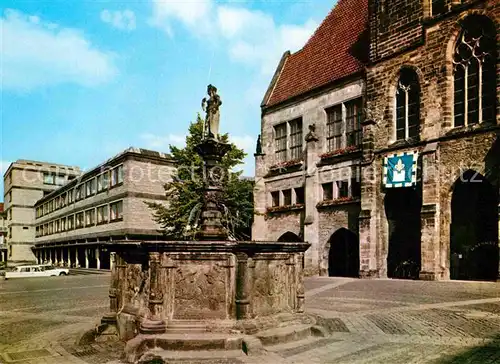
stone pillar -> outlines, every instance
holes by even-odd
[[[499,233],[499,243],[498,241],[499,247],[499,268],[497,282],[500,282],[500,201],[499,199],[498,212],[498,217],[499,225],[498,223]],[[499,187],[499,196],[500,194],[500,185]]]
[[[118,297],[117,299],[119,293],[118,289],[119,285],[119,275],[118,268],[116,268],[116,257],[115,253],[111,253],[110,256],[111,264],[110,262],[111,272],[110,287],[109,291],[110,307],[110,312],[104,315],[100,322],[103,324],[116,324],[116,316],[119,309],[118,306]]]
[[[64,249],[62,246],[60,250],[61,257],[60,261],[64,267],[64,264],[65,266],[66,260],[64,258]]]
[[[100,269],[100,248],[98,247],[96,248],[95,248],[96,264],[97,269]]]
[[[69,247],[67,248],[68,254],[68,266],[70,269],[72,264],[71,253],[71,249],[72,251],[71,247]]]
[[[267,240],[267,225],[265,219],[267,204],[267,195],[264,177],[266,173],[265,158],[265,154],[261,153],[255,153],[255,174],[254,197],[254,219],[252,227],[252,239],[255,241],[263,241]]]
[[[78,268],[80,263],[79,260],[79,249],[77,245],[75,248],[75,267]]]
[[[296,304],[295,308],[297,313],[303,313],[304,311],[305,294],[304,283],[303,279],[304,277],[302,266],[302,261],[305,253],[297,253],[294,258],[295,260],[295,268],[294,270],[295,274],[296,294]]]
[[[236,295],[236,319],[247,319],[251,318],[251,308],[250,304],[251,290],[251,283],[252,279],[250,274],[250,270],[248,266],[249,258],[247,254],[243,253],[239,253],[237,256],[237,262]]]
[[[149,275],[150,283],[149,302],[149,314],[147,318],[141,322],[140,328],[140,332],[144,334],[160,334],[165,332],[166,328],[166,322],[161,318],[162,312],[163,300],[162,285],[164,278],[162,272],[160,261],[160,252],[149,252],[149,259],[150,270]]]
[[[386,259],[384,264],[383,258],[379,260],[381,253],[380,245],[383,238],[377,229],[377,195],[381,193],[380,188],[381,184],[378,174],[382,168],[377,168],[377,163],[381,163],[381,159],[374,157],[374,132],[376,127],[376,123],[373,118],[369,117],[363,123],[363,161],[361,167],[361,209],[359,217],[360,271],[360,277],[364,278],[379,277],[386,277]]]
[[[114,266],[115,262],[115,254],[117,253],[111,252],[110,253],[110,264],[109,262],[110,271],[113,271]]]
[[[312,245],[305,254],[305,269],[308,275],[328,275],[328,261],[324,261],[323,256],[323,242],[319,242],[319,214],[316,205],[319,200],[318,195],[318,171],[316,165],[319,160],[319,139],[315,132],[315,125],[305,137],[306,143],[306,162],[305,166],[306,170],[305,177],[305,207],[304,230],[304,241],[308,242]]]
[[[89,248],[84,248],[85,254],[85,268],[88,269],[89,267],[88,249]]]
[[[439,164],[437,151],[438,143],[431,143],[426,146],[422,152],[422,199],[421,222],[421,269],[419,274],[419,278],[425,280],[435,280],[441,278],[443,273],[439,263],[440,241],[439,200],[439,172],[437,168]]]

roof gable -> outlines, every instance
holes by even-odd
[[[340,0],[331,11],[302,49],[295,53],[287,56],[280,64],[280,68],[274,78],[263,104],[264,107],[275,105],[335,81],[340,80],[364,70],[364,63],[368,57],[368,0]]]

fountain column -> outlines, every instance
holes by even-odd
[[[147,318],[141,322],[140,328],[140,332],[144,334],[160,334],[166,332],[166,325],[165,321],[161,319],[163,303],[163,295],[161,287],[163,279],[162,271],[160,261],[160,252],[149,252],[150,279],[149,296],[148,300],[149,306],[149,314]]]
[[[226,175],[227,171],[220,167],[219,164],[224,155],[232,148],[229,144],[222,143],[215,139],[207,136],[200,144],[196,146],[196,151],[202,158],[204,162],[204,168],[203,175],[205,188],[204,189],[204,202],[201,217],[201,231],[195,236],[199,240],[206,240],[217,241],[226,240],[228,236],[227,232],[223,226],[221,221],[222,217],[222,189],[221,184]]]

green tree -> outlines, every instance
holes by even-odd
[[[152,203],[146,203],[153,211],[154,220],[160,224],[164,233],[169,239],[178,240],[193,238],[199,227],[199,218],[203,201],[203,162],[200,156],[195,152],[195,146],[202,141],[204,120],[198,114],[197,121],[190,124],[185,147],[181,148],[170,146],[170,153],[177,164],[177,174],[172,181],[164,184],[167,200],[166,204]],[[243,172],[234,172],[233,168],[243,163],[246,153],[231,142],[231,148],[221,161],[220,166],[227,172],[222,184],[223,223],[233,237],[239,240],[250,238],[251,225],[253,217],[253,181],[240,178]],[[229,143],[228,134],[219,136],[220,142]]]

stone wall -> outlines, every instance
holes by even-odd
[[[317,204],[323,199],[321,183],[339,181],[342,174],[331,171],[351,170],[351,166],[359,164],[358,156],[351,156],[322,165],[320,155],[328,151],[327,140],[327,108],[362,97],[364,92],[364,80],[360,77],[336,85],[320,93],[305,97],[297,101],[267,110],[263,114],[261,126],[263,155],[256,156],[256,184],[254,192],[256,214],[252,234],[253,240],[275,240],[287,232],[293,233],[311,244],[311,248],[305,254],[305,270],[308,275],[318,274],[321,266],[328,266],[328,258],[324,259],[324,247],[326,243],[324,233],[320,233],[320,222]],[[309,126],[314,125],[317,139],[309,142],[303,141],[303,164],[297,168],[273,173],[270,168],[276,163],[274,145],[274,127],[278,124],[301,117],[303,138],[307,135]],[[297,187],[304,187],[305,203],[303,207],[280,212],[266,213],[272,206],[271,192]],[[341,226],[346,219],[337,219],[335,215],[326,214],[321,223],[325,226],[349,228],[347,225]],[[294,196],[291,204],[295,204]]]
[[[382,186],[382,163],[384,155],[407,151],[417,151],[421,153],[420,162],[424,173],[420,187],[422,194],[422,206],[421,279],[449,279],[449,255],[450,239],[449,232],[451,195],[454,183],[462,171],[471,168],[480,173],[485,173],[487,156],[491,154],[499,130],[500,118],[497,111],[496,124],[483,124],[473,127],[453,128],[453,68],[452,59],[454,48],[461,30],[460,21],[470,14],[484,14],[498,25],[500,21],[500,7],[497,1],[467,1],[462,3],[449,1],[452,11],[444,16],[431,17],[427,3],[417,0],[401,0],[397,1],[385,1],[387,8],[380,7],[380,2],[372,2],[371,32],[372,36],[371,55],[372,64],[368,67],[366,88],[368,120],[364,127],[363,176],[360,228],[361,269],[363,276],[376,276],[383,277],[387,275],[388,233],[388,224],[384,209],[385,190]],[[418,75],[420,87],[420,137],[416,141],[396,142],[394,99],[400,70],[403,66],[413,69]],[[500,95],[500,82],[497,80],[497,94]]]

